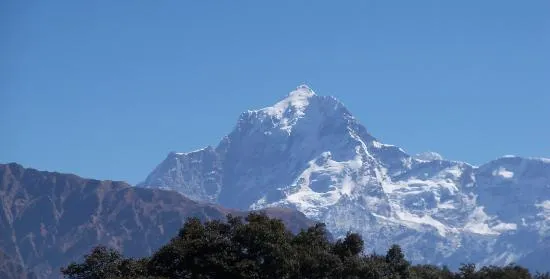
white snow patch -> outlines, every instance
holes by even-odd
[[[501,232],[513,230],[516,230],[517,228],[517,224],[511,223],[500,223],[492,227],[491,228],[491,229],[496,231]]]
[[[355,183],[353,181],[349,176],[345,176],[342,182],[341,189],[341,193],[347,195],[351,195],[352,192],[355,187]]]
[[[440,209],[456,209],[456,206],[451,202],[447,202],[445,203],[441,203],[436,206]]]
[[[550,200],[546,200],[542,202],[534,205],[537,206],[535,207],[541,208],[541,212],[536,215],[543,217],[545,220],[550,221]]]
[[[513,178],[514,174],[514,172],[508,170],[503,167],[500,167],[500,168],[492,172],[493,176],[499,176],[503,178],[507,178],[508,179]]]
[[[460,167],[460,166],[457,165],[453,167],[447,169],[446,172],[452,175],[456,178],[460,177],[462,175],[463,171]]]
[[[538,161],[545,163],[550,163],[550,158],[538,157],[529,157],[526,159]]]
[[[546,200],[542,202],[541,203],[535,204],[535,206],[540,207],[546,210],[550,210],[550,200]]]
[[[406,224],[414,228],[414,229],[421,230],[421,225],[427,225],[435,228],[441,236],[446,236],[448,230],[446,226],[440,222],[432,218],[431,216],[427,215],[420,216],[412,214],[408,212],[403,211],[399,211],[395,213],[397,217]]]
[[[490,219],[488,215],[484,211],[484,206],[479,206],[469,215],[469,222],[464,226],[464,230],[477,234],[486,235],[498,235],[499,232],[492,230],[487,223]]]
[[[198,149],[188,152],[175,152],[176,155],[181,156],[189,155],[190,154],[199,152],[203,151],[208,148],[206,147]]]
[[[441,154],[434,152],[425,152],[417,154],[414,157],[415,159],[424,161],[428,161],[443,160],[443,156]]]

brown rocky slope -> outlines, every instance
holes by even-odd
[[[0,273],[11,278],[29,278],[29,276],[41,278],[59,278],[59,268],[74,260],[78,260],[93,247],[100,244],[116,248],[128,256],[136,257],[148,255],[174,236],[188,217],[198,217],[203,220],[222,219],[229,213],[240,215],[245,213],[226,209],[213,205],[194,202],[175,192],[170,191],[135,188],[123,182],[103,181],[82,178],[75,175],[40,171],[23,167],[14,163],[9,164],[0,164],[0,256]],[[268,209],[267,214],[281,219],[295,231],[313,224],[302,213],[286,209]]]

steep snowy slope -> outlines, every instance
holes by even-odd
[[[540,253],[540,245],[544,244],[550,227],[550,160],[513,157],[502,158],[477,168],[466,163],[444,160],[439,154],[432,152],[410,156],[398,147],[381,143],[368,132],[339,101],[332,97],[317,96],[308,86],[301,86],[273,106],[241,114],[235,128],[216,148],[210,147],[189,153],[171,153],[147,178],[140,186],[175,189],[193,199],[219,203],[225,206],[243,209],[254,209],[272,206],[295,208],[314,219],[323,221],[337,237],[351,230],[364,234],[368,249],[383,252],[393,243],[401,243],[409,257],[418,262],[445,263],[453,266],[466,261],[501,264],[518,261],[532,253]],[[529,235],[531,241],[523,241],[521,235]]]

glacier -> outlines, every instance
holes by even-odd
[[[550,159],[505,156],[479,166],[444,159],[439,153],[432,152],[410,155],[397,146],[382,143],[366,130],[339,100],[333,97],[318,95],[306,85],[301,85],[273,106],[244,112],[239,116],[236,126],[216,147],[208,146],[203,149],[186,153],[171,152],[138,186],[174,190],[194,200],[220,204],[227,207],[246,210],[278,206],[297,209],[313,220],[324,222],[331,233],[338,237],[352,231],[363,234],[366,250],[383,253],[394,243],[401,245],[409,259],[416,263],[440,264],[455,268],[461,263],[506,265],[513,262],[523,264],[535,270],[548,271],[548,267],[544,262],[532,260],[550,251]]]

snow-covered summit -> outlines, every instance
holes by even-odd
[[[303,115],[305,109],[309,103],[309,99],[316,95],[310,88],[305,85],[301,85],[295,90],[289,93],[287,97],[274,105],[260,110],[259,111],[269,115],[277,117],[282,118],[290,112],[295,112]]]
[[[317,95],[308,86],[300,86],[275,105],[241,114],[233,131],[216,146],[189,153],[171,153],[147,178],[141,186],[173,189],[196,200],[220,203],[224,206],[245,209],[275,206],[295,208],[312,218],[324,222],[334,235],[340,236],[351,230],[362,233],[370,250],[382,251],[394,243],[400,243],[410,258],[417,262],[456,264],[469,261],[494,264],[506,264],[512,261],[519,261],[540,249],[538,241],[523,242],[521,236],[528,234],[541,240],[550,236],[550,165],[550,160],[515,157],[503,157],[478,167],[466,163],[445,160],[441,155],[431,152],[411,156],[397,146],[382,143],[368,133],[366,128],[336,98]]]
[[[335,98],[316,95],[314,91],[306,85],[300,85],[283,99],[271,106],[256,110],[250,110],[242,114],[236,128],[246,126],[253,130],[263,130],[263,132],[271,134],[276,133],[283,132],[288,135],[295,131],[295,126],[300,124],[300,122],[319,122],[329,118],[346,118],[341,114],[346,114],[351,115],[345,110],[341,110],[345,107]],[[307,119],[301,119],[307,116]],[[280,131],[274,131],[275,128]],[[340,115],[336,116],[335,113]]]

